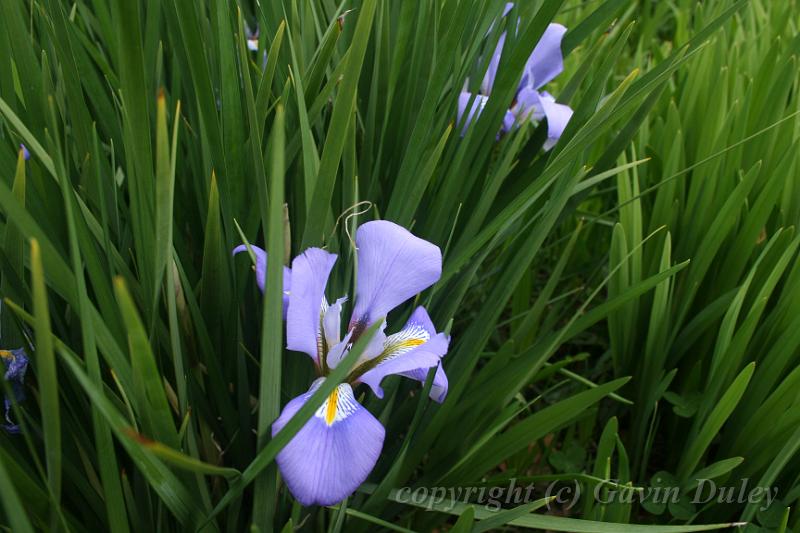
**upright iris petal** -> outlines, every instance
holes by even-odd
[[[364,482],[376,463],[383,445],[385,430],[378,420],[358,403],[349,384],[343,383],[338,386],[303,427],[277,455],[276,460],[286,484],[296,499],[303,505],[331,505],[339,502],[351,494]],[[290,401],[272,427],[272,436],[277,435],[286,424],[320,386],[322,379],[314,382],[308,392]]]
[[[0,359],[3,363],[4,373],[4,378],[11,386],[14,401],[19,402],[23,401],[25,397],[24,390],[24,379],[28,364],[28,359],[24,349],[9,350],[0,350]],[[12,400],[6,396],[4,399],[4,413],[5,423],[2,424],[3,429],[10,433],[14,434],[19,433],[19,426],[11,420],[10,415],[12,404]]]
[[[360,226],[356,235],[356,245],[358,249],[358,274],[355,306],[350,324],[351,328],[358,324],[367,325],[384,316],[391,310],[413,296],[434,284],[441,277],[441,250],[429,242],[415,236],[399,225],[386,221],[372,221]]]
[[[255,255],[256,263],[254,266],[256,277],[256,283],[263,294],[265,289],[265,285],[267,266],[267,253],[262,249],[256,246],[251,245],[250,247]],[[285,319],[289,301],[289,293],[291,285],[291,270],[284,266],[283,269],[283,315]],[[239,245],[233,249],[232,254],[235,255],[239,253],[247,251],[247,245]]]
[[[550,23],[532,52],[526,64],[521,86],[530,86],[537,90],[551,81],[563,71],[563,57],[561,49],[561,42],[567,30],[562,24]]]
[[[334,304],[329,306],[326,304],[324,307],[322,323],[322,327],[325,341],[328,347],[337,345],[340,341],[341,331],[341,311],[342,305],[347,299],[347,297],[341,297]]]
[[[287,317],[287,348],[305,353],[312,357],[318,367],[322,367],[322,353],[324,338],[322,329],[323,313],[328,304],[324,297],[328,278],[337,256],[318,248],[310,248],[292,261],[292,279]]]

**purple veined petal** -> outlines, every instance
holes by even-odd
[[[356,235],[356,244],[358,251],[358,274],[355,306],[349,328],[364,328],[376,320],[385,317],[388,312],[410,298],[434,284],[441,276],[442,259],[439,247],[414,235],[404,228],[390,221],[373,221],[359,226]]]
[[[267,264],[267,253],[262,249],[254,245],[250,245],[256,258],[255,271],[257,285],[263,294],[265,287]],[[291,285],[291,271],[288,267],[284,266],[282,283],[283,287],[283,318],[286,319],[289,302],[289,297]],[[239,245],[233,249],[232,254],[235,255],[239,253],[247,251],[247,245]]]
[[[429,368],[438,367],[430,397],[437,401],[442,401],[447,389],[447,381],[440,364],[440,358],[448,352],[449,337],[443,333],[437,333],[425,309],[420,306],[414,312],[402,330],[386,338],[380,363],[362,375],[359,380],[368,385],[379,398],[383,398],[383,391],[380,385],[385,376],[396,374],[415,379],[424,383]]]
[[[563,71],[563,55],[561,49],[562,39],[567,30],[563,25],[550,23],[532,52],[526,64],[524,79],[524,85],[537,89],[541,87],[553,79]]]
[[[325,303],[325,288],[332,268],[338,256],[317,248],[309,248],[292,261],[292,274],[289,303],[288,307],[286,332],[288,349],[308,353],[319,367],[321,363],[318,359],[318,342],[321,338],[322,313]]]
[[[381,452],[385,434],[385,430],[378,420],[358,403],[349,384],[345,383],[339,385],[309,420],[283,449],[278,453],[276,460],[283,478],[293,496],[303,505],[334,505],[350,495],[364,482],[374,467]],[[272,436],[277,435],[290,419],[308,400],[323,380],[319,378],[306,393],[290,401],[272,426]]]

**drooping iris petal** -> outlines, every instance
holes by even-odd
[[[529,86],[538,89],[553,79],[563,71],[563,55],[561,49],[562,39],[567,30],[562,24],[550,23],[532,52],[526,64],[521,86]]]
[[[520,92],[515,111],[519,121],[530,119],[537,122],[546,118],[548,126],[548,138],[544,146],[546,150],[550,149],[559,139],[572,116],[573,112],[569,106],[557,103],[552,95],[546,92],[539,92],[529,87]]]
[[[255,271],[257,285],[263,294],[265,287],[267,264],[267,253],[262,249],[256,246],[250,246],[256,258]],[[283,269],[283,278],[282,282],[283,288],[283,318],[285,319],[287,314],[291,284],[291,270],[284,266]],[[247,251],[247,245],[239,245],[233,249],[232,254],[235,255],[239,253]]]
[[[429,395],[430,398],[439,403],[443,402],[446,397],[448,389],[448,380],[440,361],[436,369],[431,389]],[[429,369],[427,368],[420,368],[399,374],[403,376],[420,382],[425,383]]]
[[[308,353],[319,367],[320,363],[318,349],[319,343],[322,333],[322,314],[325,297],[325,289],[330,272],[336,260],[337,256],[318,248],[309,248],[292,261],[292,274],[289,303],[286,322],[287,349]]]
[[[438,367],[430,396],[437,401],[443,400],[447,390],[447,379],[441,367],[440,360],[447,352],[450,338],[443,333],[437,333],[424,307],[418,307],[414,312],[402,330],[386,338],[383,351],[379,356],[377,365],[363,374],[359,380],[368,385],[379,398],[383,398],[383,391],[380,385],[383,378],[389,375],[397,374],[424,382],[431,367]]]
[[[573,112],[570,107],[556,102],[554,97],[544,91],[540,96],[540,104],[547,120],[548,128],[548,138],[544,146],[544,150],[548,150],[558,141],[572,116]]]
[[[14,401],[19,402],[23,401],[25,397],[24,390],[24,379],[28,364],[28,359],[23,348],[11,351],[5,350],[0,350],[0,359],[3,363],[4,373],[3,377],[11,386]],[[13,434],[19,433],[19,426],[11,420],[10,416],[12,405],[12,400],[7,397],[4,400],[4,413],[5,423],[1,424],[4,430]]]
[[[515,105],[512,109],[519,123],[529,120],[536,122],[543,120],[545,116],[540,100],[540,93],[531,87],[525,87],[519,91]]]
[[[356,235],[356,245],[358,249],[358,274],[355,306],[349,327],[363,328],[385,315],[396,306],[434,284],[441,276],[442,257],[439,247],[412,234],[407,230],[396,224],[388,221],[372,221],[360,226]]]
[[[358,403],[349,384],[343,383],[336,389],[285,447],[278,454],[276,458],[281,474],[293,496],[303,505],[332,505],[341,501],[355,491],[365,480],[374,467],[383,446],[385,430],[378,420]],[[308,392],[290,401],[272,427],[272,435],[276,436],[286,424],[320,386],[322,379],[317,379]]]

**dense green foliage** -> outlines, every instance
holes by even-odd
[[[652,533],[719,529],[742,520],[752,532],[800,529],[800,518],[790,510],[800,495],[800,261],[795,227],[800,220],[800,108],[798,68],[800,11],[795,0],[625,1],[519,0],[519,37],[509,39],[490,100],[464,136],[455,121],[458,92],[466,84],[475,90],[504,23],[495,24],[504,0],[241,0],[0,0],[0,348],[31,347],[25,400],[12,407],[21,434],[0,433],[0,524],[16,531],[292,530],[324,531],[534,528],[543,530]],[[441,281],[417,298],[453,336],[444,364],[451,386],[444,404],[432,403],[416,383],[389,377],[383,401],[360,389],[364,404],[387,428],[383,453],[368,482],[339,507],[301,508],[280,481],[274,456],[349,370],[342,363],[278,439],[268,429],[286,401],[305,391],[313,373],[307,357],[284,350],[279,268],[270,270],[265,296],[258,291],[247,258],[229,252],[244,239],[287,261],[310,245],[339,253],[331,294],[345,294],[355,274],[353,234],[359,223],[378,218],[393,220],[441,247],[445,259]],[[555,149],[544,151],[546,126],[527,126],[495,138],[531,50],[551,20],[568,26],[562,47],[566,70],[547,89],[576,112]],[[478,502],[409,501],[401,497],[403,487],[506,487],[514,483],[577,482],[584,496],[574,507],[538,498],[497,512]],[[775,502],[691,502],[699,480],[777,487]],[[597,490],[680,486],[677,502],[596,501]],[[260,28],[258,52],[246,49],[247,28]],[[409,303],[395,312],[397,324],[412,310]],[[27,162],[17,150],[22,142],[32,154]]]

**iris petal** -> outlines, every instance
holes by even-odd
[[[308,353],[319,366],[318,353],[318,339],[321,334],[322,313],[325,296],[325,289],[329,275],[337,256],[318,248],[310,248],[294,259],[292,263],[292,279],[287,316],[287,349]]]
[[[488,101],[488,97],[483,95],[477,94],[474,98],[469,112],[463,122],[461,130],[461,136],[465,135],[469,126],[480,114]],[[473,95],[468,92],[462,92],[459,97],[458,104],[458,109],[457,122],[462,124],[462,118]],[[507,132],[511,131],[516,118],[513,112],[510,110],[505,113],[502,126],[500,131]]]
[[[514,110],[519,121],[527,120],[540,121],[546,118],[548,127],[548,137],[544,146],[546,150],[552,148],[563,132],[572,116],[573,112],[569,106],[557,103],[552,95],[546,92],[539,92],[531,88],[527,88],[520,91],[517,104]]]
[[[430,398],[439,403],[443,402],[446,397],[448,390],[448,380],[441,363],[437,366],[429,396]],[[419,368],[398,374],[423,383],[426,381],[429,368]]]
[[[267,253],[262,249],[256,246],[250,246],[256,258],[255,271],[257,285],[263,294],[265,287],[267,264]],[[291,270],[284,266],[283,269],[283,318],[286,318],[289,301],[289,293],[291,285]],[[233,249],[232,254],[235,255],[239,253],[247,251],[247,245],[239,245]]]
[[[550,23],[526,62],[524,82],[536,89],[541,87],[553,79],[563,71],[563,55],[561,49],[561,44],[563,37],[567,30],[562,24]]]
[[[488,65],[487,70],[482,81],[480,89],[483,94],[488,95],[491,93],[496,76],[506,37],[506,33],[504,31],[499,38],[494,51]]]
[[[387,221],[372,221],[360,226],[356,235],[356,243],[358,250],[358,275],[355,306],[350,326],[363,328],[379,318],[385,317],[388,312],[400,304],[434,284],[441,276],[442,259],[439,247],[412,234],[397,224]]]
[[[386,338],[384,331],[387,323],[383,321],[354,365],[355,369],[361,364],[380,355],[383,351]],[[352,338],[355,331],[351,329],[340,343],[332,347],[327,356],[327,363],[330,368],[335,368],[348,352],[353,342]]]
[[[554,97],[547,93],[543,92],[540,99],[541,105],[544,113],[547,119],[548,129],[548,139],[544,146],[545,150],[550,149],[561,136],[573,114],[572,109],[566,105],[557,103]]]
[[[465,119],[463,119],[463,125],[461,131],[461,136],[465,135],[468,127],[480,114],[488,101],[488,97],[483,95],[475,95],[473,100],[473,94],[469,92],[461,92],[458,101],[458,105],[457,122],[461,124],[467,108],[472,100],[472,105],[470,106],[470,110]]]
[[[424,383],[430,367],[438,367],[430,395],[436,401],[442,402],[447,392],[447,379],[441,366],[440,360],[447,352],[450,338],[443,333],[437,333],[424,307],[418,307],[409,319],[406,325],[401,331],[386,338],[383,352],[380,356],[380,362],[361,376],[360,381],[368,385],[379,398],[383,398],[383,391],[380,384],[384,377],[395,373]]]
[[[339,343],[341,334],[341,309],[342,305],[347,299],[347,297],[341,297],[334,304],[327,307],[324,312],[323,319],[323,332],[327,346],[330,347]]]
[[[331,505],[339,502],[354,492],[366,479],[374,467],[380,454],[385,434],[385,430],[378,420],[358,403],[349,384],[342,383],[331,395],[276,457],[281,474],[293,496],[303,505]],[[290,401],[272,427],[272,433],[274,437],[308,400],[321,383],[319,378],[308,392]]]

